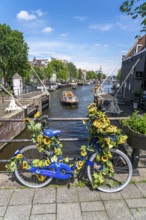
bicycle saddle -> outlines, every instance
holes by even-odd
[[[58,135],[62,132],[60,130],[56,130],[44,129],[43,133],[44,135],[45,136],[46,136],[50,138],[54,136]]]

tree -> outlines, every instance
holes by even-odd
[[[96,73],[93,71],[87,71],[86,78],[88,80],[92,79],[96,79],[97,77]]]
[[[59,78],[62,82],[63,81],[68,79],[68,74],[67,67],[64,62],[60,61],[62,60],[53,59],[50,63],[52,67],[54,72],[56,73],[58,80]]]
[[[75,79],[77,79],[77,69],[75,65],[71,62],[69,62],[68,64],[67,62],[67,67],[70,80]]]
[[[52,76],[53,72],[53,67],[50,62],[49,62],[47,66],[47,68],[45,68],[45,75],[49,80]]]
[[[78,71],[78,79],[81,80],[82,80],[82,70],[80,68]]]
[[[127,13],[126,14],[131,16],[134,19],[138,17],[139,15],[142,19],[142,23],[141,21],[142,28],[141,32],[145,32],[146,30],[146,2],[141,3],[143,2],[139,0],[126,0],[126,2],[125,0],[121,6],[120,5],[120,9],[123,13]]]
[[[68,75],[67,71],[66,71],[62,69],[63,70],[60,69],[57,73],[57,79],[59,79],[59,81],[64,82],[62,81],[67,81],[68,77]]]
[[[32,72],[37,79],[38,79],[34,72],[35,71],[37,75],[38,75],[40,79],[44,79],[45,77],[45,71],[43,67],[40,67],[37,66],[33,67],[34,71],[32,71]]]
[[[16,30],[12,30],[10,27],[5,24],[0,24],[0,69],[1,69],[4,80],[4,84],[6,84],[7,81],[10,85],[12,83],[12,79],[13,75],[17,72],[18,73],[22,76],[25,76],[26,70],[27,72],[29,68],[28,59],[28,48],[27,43],[24,42],[23,35],[22,33]]]
[[[118,71],[117,75],[116,79],[117,77],[117,80],[120,80],[121,74],[121,67]]]

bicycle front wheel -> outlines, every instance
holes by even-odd
[[[23,170],[22,164],[18,164],[16,167],[16,168],[14,173],[18,181],[22,184],[28,187],[34,188],[38,188],[43,187],[47,185],[51,182],[53,178],[51,177],[41,176],[37,174],[30,172],[24,169]],[[50,156],[49,152],[46,151],[42,153],[38,151],[37,147],[34,145],[29,146],[25,147],[20,150],[20,153],[26,158],[27,162],[31,163],[34,159],[38,159],[41,160],[46,158]]]
[[[105,180],[103,184],[99,187],[97,187],[97,189],[103,192],[107,192],[111,193],[113,192],[117,192],[121,190],[127,186],[131,179],[132,175],[132,171],[133,171],[131,162],[127,156],[121,151],[117,149],[111,149],[111,152],[112,156],[111,161],[113,165],[114,172],[114,176],[113,177],[107,176],[106,175]],[[87,168],[87,174],[89,179],[92,185],[93,179],[93,173],[97,173],[100,172],[93,167],[97,167],[88,165]],[[90,161],[96,164],[96,157],[97,153],[96,153],[91,156]],[[111,183],[112,180],[112,185]]]

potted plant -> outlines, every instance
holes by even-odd
[[[121,120],[121,124],[125,127],[128,137],[127,142],[131,147],[141,149],[146,149],[146,113],[140,115],[138,111],[135,111],[132,115],[125,119]]]

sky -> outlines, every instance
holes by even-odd
[[[101,67],[104,74],[117,74],[118,69],[121,68],[122,55],[126,54],[136,41],[135,36],[140,33],[141,26],[140,25],[140,19],[133,20],[128,16],[122,13],[119,8],[123,1],[121,0],[41,0],[0,0],[0,23],[8,25],[12,28],[11,29],[20,31],[23,33],[24,41],[28,44],[29,50],[29,60],[31,61],[34,57],[37,59],[47,59],[51,57],[59,59],[64,59],[75,64],[77,68],[96,71]]]

